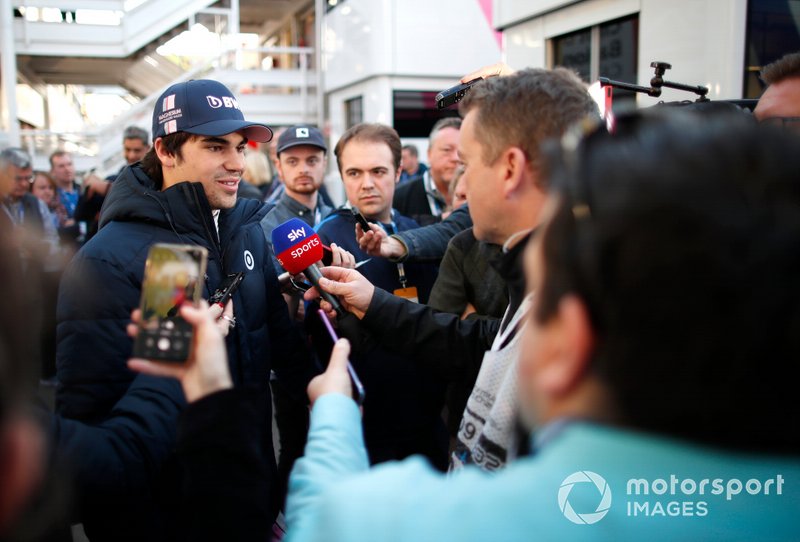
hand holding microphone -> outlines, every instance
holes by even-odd
[[[339,267],[325,267],[320,270],[315,264],[322,258],[322,244],[316,233],[307,225],[298,219],[291,219],[272,230],[272,240],[279,262],[288,273],[293,274],[304,272],[315,287],[305,292],[305,299],[309,301],[321,296],[332,306],[340,317],[343,313],[342,302],[346,309],[360,319],[366,311],[373,297],[374,287],[367,279],[356,270]]]
[[[320,295],[331,305],[338,315],[344,315],[344,310],[336,297],[319,286],[319,280],[323,277],[317,264],[323,259],[323,245],[319,237],[313,229],[301,220],[293,218],[276,227],[272,232],[272,241],[278,261],[282,267],[292,275],[303,273],[316,288]]]

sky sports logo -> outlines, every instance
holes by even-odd
[[[710,515],[712,509],[708,497],[722,497],[729,502],[741,495],[782,495],[785,478],[780,474],[765,480],[753,478],[744,481],[737,478],[704,478],[698,481],[692,478],[682,478],[671,473],[667,478],[648,479],[642,478],[630,478],[626,484],[625,514],[631,517],[704,517]],[[592,471],[578,471],[567,476],[562,482],[558,492],[559,508],[566,519],[577,524],[590,525],[601,521],[612,508],[612,489],[602,476]],[[590,491],[595,496],[591,500],[597,505],[590,509],[575,509],[570,499],[574,490]]]

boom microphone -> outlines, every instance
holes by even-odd
[[[319,237],[313,229],[304,222],[296,218],[293,218],[276,227],[272,232],[272,242],[278,261],[282,267],[292,275],[304,273],[325,300],[329,302],[340,316],[344,314],[344,310],[336,297],[322,289],[319,285],[319,279],[323,277],[316,263],[323,259],[323,245]]]

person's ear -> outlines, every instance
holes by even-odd
[[[276,158],[274,162],[275,170],[277,171],[278,175],[281,179],[285,181],[285,177],[282,168],[281,162],[279,158]]]
[[[164,146],[162,138],[157,138],[154,143],[154,146],[156,154],[163,167],[174,167],[176,163],[176,159],[174,155],[167,152]]]
[[[517,147],[510,147],[504,151],[498,161],[498,165],[501,169],[501,174],[503,183],[502,188],[504,197],[509,197],[518,191],[524,178],[524,172],[527,165],[527,160],[523,151]]]
[[[543,361],[539,374],[539,385],[550,397],[561,397],[567,395],[582,382],[587,373],[595,342],[595,338],[587,308],[580,299],[573,295],[565,295],[559,303],[557,312],[546,325],[547,329],[547,355],[543,357]]]
[[[41,483],[44,467],[44,438],[38,426],[28,419],[17,417],[10,417],[0,431],[0,501],[0,533],[3,533],[23,510],[30,497]]]

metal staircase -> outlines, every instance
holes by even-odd
[[[227,15],[227,30],[238,30],[239,25],[231,20],[238,15],[239,2],[232,2],[230,9],[211,7],[213,0],[145,0],[126,12],[125,7],[133,0],[11,0],[15,7],[45,7],[71,11],[78,9],[96,9],[119,13],[118,24],[106,25],[57,22],[30,21],[23,17],[14,17],[13,26],[19,73],[38,84],[116,85],[144,98],[108,126],[64,132],[45,130],[20,130],[21,144],[32,152],[36,169],[49,169],[47,158],[54,149],[66,149],[72,152],[78,172],[93,169],[103,175],[114,172],[122,165],[122,132],[126,126],[135,125],[151,130],[151,115],[155,101],[162,91],[175,82],[196,78],[211,78],[223,82],[237,95],[245,117],[275,126],[304,122],[319,122],[318,74],[314,68],[314,49],[306,47],[274,47],[230,49],[207,61],[186,66],[180,66],[156,52],[157,47],[189,27],[198,11]],[[268,10],[285,5],[284,0],[259,0],[257,7]],[[267,58],[279,59],[280,68],[272,68]]]
[[[74,12],[79,8],[122,14],[117,25],[84,24],[57,22],[29,21],[24,17],[16,17],[14,23],[15,48],[18,55],[107,58],[125,58],[184,23],[195,13],[213,4],[215,0],[176,0],[164,1],[148,0],[129,10],[125,9],[127,2],[120,0],[28,0],[14,2],[17,8],[57,8],[66,12]]]
[[[208,78],[220,81],[233,91],[246,118],[272,126],[287,125],[304,122],[318,123],[317,73],[307,67],[314,49],[299,47],[266,47],[264,48],[230,50],[209,62],[195,68],[166,83],[146,97],[109,125],[98,129],[67,133],[38,130],[22,130],[23,145],[35,156],[35,168],[48,169],[47,158],[52,151],[61,148],[73,148],[76,167],[79,171],[95,169],[103,175],[114,172],[124,165],[121,154],[122,134],[125,127],[135,124],[149,131],[151,127],[151,115],[158,97],[170,84],[191,79]],[[258,58],[274,55],[289,55],[298,57],[297,68],[263,70],[242,66],[242,59],[248,56]]]

